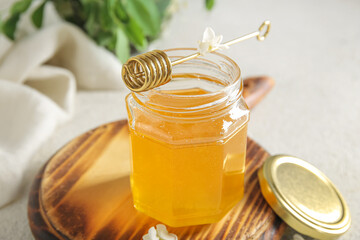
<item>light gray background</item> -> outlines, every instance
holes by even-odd
[[[254,139],[272,154],[283,153],[299,156],[321,169],[335,183],[346,199],[350,208],[353,222],[351,230],[340,239],[360,239],[360,70],[360,0],[324,0],[288,1],[284,0],[268,1],[218,0],[213,12],[206,12],[202,1],[188,1],[187,7],[180,3],[180,9],[169,23],[161,39],[153,44],[151,48],[194,47],[206,26],[211,26],[216,33],[224,35],[224,41],[257,29],[263,20],[268,19],[272,20],[272,29],[268,39],[261,43],[252,39],[223,52],[236,60],[243,72],[243,76],[268,75],[276,79],[276,85],[270,94],[252,111],[249,134]],[[125,117],[124,92],[78,92],[76,110],[72,121],[58,128],[52,137],[38,152],[33,160],[33,167],[26,177],[29,183],[19,199],[0,210],[0,240],[32,239],[27,220],[27,198],[30,182],[41,165],[57,150],[72,138],[98,125]]]

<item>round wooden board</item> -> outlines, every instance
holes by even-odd
[[[126,120],[123,120],[103,125],[76,138],[70,142],[52,157],[40,171],[33,184],[29,198],[28,213],[30,226],[35,238],[44,240],[61,239],[99,239],[103,240],[122,239],[140,239],[153,226],[159,222],[135,210],[133,206],[130,188],[129,177],[130,167],[128,129]],[[187,239],[280,239],[284,232],[286,226],[275,214],[262,196],[257,176],[257,171],[269,154],[253,140],[248,139],[244,197],[220,222],[213,224],[176,228],[168,227],[169,232],[176,234],[180,240]],[[257,102],[258,98],[253,99]]]
[[[31,228],[36,239],[141,239],[151,226],[155,226],[159,222],[135,210],[132,201],[129,180],[129,170],[128,131],[127,122],[123,120],[101,126],[80,136],[69,143],[55,155],[39,173],[32,187],[29,204],[29,216]],[[257,177],[257,170],[269,155],[262,147],[252,140],[248,139],[245,185],[245,192],[243,200],[236,205],[221,221],[215,224],[177,228],[168,228],[170,232],[177,234],[180,239],[275,239],[281,236],[285,225],[276,216],[263,198],[261,194]]]

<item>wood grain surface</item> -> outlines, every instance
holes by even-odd
[[[35,239],[101,239],[105,240],[118,239],[141,239],[151,226],[155,226],[159,222],[135,210],[133,206],[130,188],[129,177],[130,168],[129,155],[128,129],[126,120],[106,124],[83,134],[70,142],[54,155],[40,171],[33,184],[29,198],[28,211],[29,223]],[[261,194],[256,172],[269,155],[262,147],[252,140],[248,138],[247,156],[245,178],[245,191],[244,198],[218,223],[205,225],[176,228],[168,227],[169,232],[175,233],[181,239],[280,239],[286,226],[272,211]],[[262,97],[266,94],[273,84],[272,79],[264,77],[245,79],[249,85],[245,85],[244,94],[248,96],[255,94]],[[248,105],[253,106],[258,102],[258,98],[254,98]],[[267,90],[263,87],[259,87],[259,83],[266,86]]]

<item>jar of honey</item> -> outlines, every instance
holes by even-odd
[[[214,52],[178,65],[173,67],[172,79],[166,84],[146,92],[130,93],[126,98],[131,141],[131,185],[134,203],[136,209],[170,226],[174,227],[212,223],[220,220],[243,196],[247,133],[247,125],[249,118],[249,110],[242,96],[243,87],[240,69],[234,61],[227,56]],[[172,61],[193,53],[196,49],[172,49],[165,51]]]

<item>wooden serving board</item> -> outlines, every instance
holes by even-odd
[[[139,239],[148,232],[149,228],[160,222],[136,211],[133,206],[130,188],[129,177],[130,170],[128,130],[126,119],[115,122],[103,125],[74,139],[53,156],[39,172],[33,184],[29,198],[28,213],[30,226],[35,238],[44,240],[61,239],[99,239],[103,240],[122,239]],[[245,192],[244,197],[220,222],[213,224],[176,228],[168,227],[169,232],[174,233],[181,239],[279,239],[283,235],[286,225],[275,214],[267,204],[260,191],[257,175],[257,170],[269,155],[262,147],[249,138],[248,142],[245,178]],[[245,79],[244,93],[250,106],[254,106],[271,88],[273,84],[272,79],[264,77]]]

